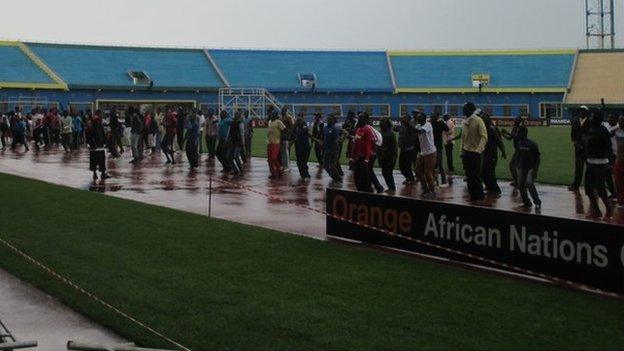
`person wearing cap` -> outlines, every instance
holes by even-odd
[[[585,147],[587,140],[587,134],[590,127],[589,119],[590,113],[588,106],[581,106],[578,117],[572,121],[571,128],[571,139],[574,146],[575,165],[573,182],[569,187],[569,191],[578,191],[583,179],[583,174],[586,158],[586,152]]]
[[[476,106],[471,102],[467,102],[463,108],[463,113],[466,119],[464,123],[462,134],[462,160],[467,182],[468,190],[472,201],[479,201],[485,198],[482,179],[481,180],[482,154],[486,145],[488,137],[487,130],[484,122],[476,113]]]

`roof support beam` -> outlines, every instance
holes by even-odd
[[[220,68],[219,67],[214,59],[209,52],[208,49],[204,48],[203,50],[204,54],[209,61],[223,83],[226,87],[230,88],[232,86],[231,85]]]

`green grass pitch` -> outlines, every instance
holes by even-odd
[[[624,347],[624,306],[622,302],[539,284],[511,279],[377,251],[310,239],[106,196],[0,174],[0,236],[115,306],[194,350],[230,349],[365,350],[471,349],[486,350],[517,349],[617,349]],[[0,267],[37,286],[99,323],[144,346],[167,348],[173,347],[74,291],[1,246]]]

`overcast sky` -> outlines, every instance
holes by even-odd
[[[0,37],[11,39],[89,43],[173,46],[283,48],[426,49],[515,48],[573,48],[585,46],[584,27],[584,0],[276,0],[47,0],[2,0],[2,18],[0,22]],[[624,34],[624,0],[616,0],[616,13],[622,15],[616,32]],[[618,37],[618,46],[623,46],[623,35]]]

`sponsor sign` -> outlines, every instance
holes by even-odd
[[[457,251],[580,284],[621,294],[624,294],[624,227],[610,224],[545,216],[406,198],[384,196],[331,189],[327,189],[326,209],[329,214],[347,219],[347,221],[327,216],[327,236],[342,238],[470,263],[501,268],[497,265],[410,240],[414,239]],[[401,236],[391,236],[374,228],[396,233]]]

